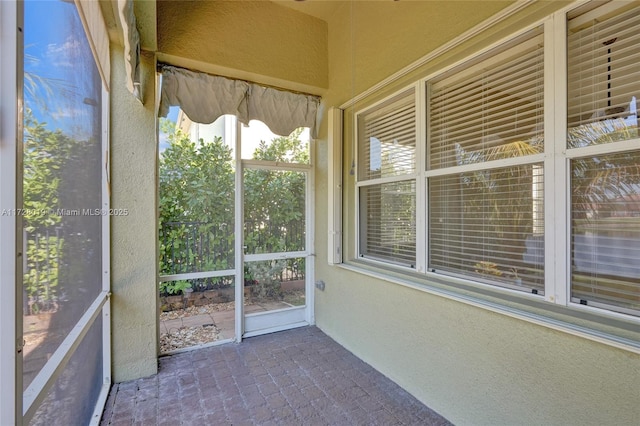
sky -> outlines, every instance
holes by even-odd
[[[95,93],[95,87],[101,87],[94,82],[100,78],[76,8],[72,1],[50,0],[24,1],[25,91],[25,106],[31,110],[35,119],[53,131],[60,129],[66,134],[77,140],[86,140],[92,135],[99,131],[100,111],[100,93]],[[269,141],[275,137],[266,126],[258,122],[252,123],[250,127],[242,127],[243,143],[242,153],[244,158],[250,158],[260,140]],[[161,152],[168,147],[167,134],[159,133],[159,147]],[[171,107],[167,118],[175,123],[179,112],[179,107]],[[308,130],[301,136],[308,138]],[[88,119],[95,113],[95,120]]]
[[[99,132],[98,123],[100,115],[100,93],[96,88],[95,80],[100,78],[77,11],[73,3],[61,1],[26,1],[24,5],[24,38],[25,106],[31,109],[35,118],[40,122],[46,122],[49,130],[61,129],[65,133],[78,140],[85,140],[95,133]],[[94,115],[98,120],[87,119]]]
[[[242,125],[241,129],[242,135],[242,159],[251,159],[256,148],[261,141],[270,141],[278,136],[272,133],[268,127],[263,123],[253,119],[248,126]],[[159,150],[161,154],[169,145],[168,137],[164,132],[159,132]],[[170,107],[169,112],[166,118],[175,123],[179,112],[179,107]],[[308,128],[305,128],[299,137],[303,141],[310,141],[310,133]],[[235,151],[235,141],[226,141],[233,146],[230,147]],[[220,135],[224,140],[224,135]]]
[[[159,152],[162,153],[169,145],[168,136],[165,132],[160,131],[158,136],[159,140]],[[179,107],[170,107],[169,112],[166,118],[176,124],[179,110]]]

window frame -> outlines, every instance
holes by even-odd
[[[83,341],[97,319],[101,319],[101,361],[100,390],[94,402],[95,406],[89,408],[92,423],[98,423],[111,388],[110,249],[110,198],[109,181],[110,159],[109,155],[110,137],[110,95],[107,77],[110,71],[110,64],[101,60],[98,50],[109,46],[108,36],[101,10],[97,4],[75,2],[74,6],[83,27],[83,33],[91,50],[91,57],[100,77],[101,112],[99,119],[101,123],[100,143],[100,187],[95,189],[100,192],[101,210],[100,218],[101,264],[98,269],[100,289],[95,298],[55,350],[27,388],[23,392],[23,318],[22,305],[23,281],[22,277],[23,223],[20,212],[12,214],[14,220],[0,221],[0,228],[5,244],[0,244],[0,267],[13,284],[6,290],[9,296],[3,299],[0,318],[6,320],[0,340],[3,348],[0,365],[0,376],[10,393],[0,404],[0,423],[22,424],[30,421]],[[2,170],[12,170],[7,179],[3,179],[0,191],[0,204],[17,212],[23,208],[22,180],[23,133],[24,25],[24,2],[1,2],[0,7],[0,19],[3,23],[0,44],[3,58],[11,58],[2,62],[0,91],[3,95],[0,102],[7,113],[2,115],[0,133],[3,141],[0,145]],[[4,381],[5,375],[11,380]]]
[[[423,227],[418,219],[417,208],[415,217],[416,239],[415,244],[416,248],[414,264],[386,260],[364,253],[362,247],[363,236],[360,228],[362,224],[361,217],[360,194],[362,188],[377,186],[394,183],[415,182],[415,192],[416,206],[419,205],[421,190],[420,177],[423,166],[423,148],[420,142],[422,134],[422,118],[419,113],[422,100],[419,88],[419,82],[415,82],[379,100],[366,108],[356,112],[354,116],[354,138],[357,148],[354,154],[354,173],[356,177],[355,189],[356,193],[355,217],[356,223],[356,257],[378,265],[392,265],[398,269],[410,271],[419,270],[424,249],[418,243],[423,239],[418,237],[424,232]],[[394,103],[401,100],[405,97],[413,96],[415,112],[415,134],[416,138],[415,151],[415,164],[412,173],[401,174],[393,176],[370,178],[361,178],[361,168],[359,151],[360,129],[360,119],[370,114],[374,114],[379,110],[390,106]]]
[[[345,261],[343,267],[379,278],[487,308],[513,314],[515,309],[527,319],[532,321],[532,314],[547,326],[558,317],[568,324],[588,324],[584,330],[590,337],[605,324],[614,323],[624,337],[624,348],[640,352],[637,332],[629,334],[629,323],[636,327],[640,321],[640,311],[635,316],[607,307],[584,305],[571,300],[570,233],[570,161],[575,158],[598,154],[635,151],[640,148],[640,138],[603,145],[568,150],[566,146],[567,134],[567,96],[556,96],[556,93],[567,93],[567,37],[568,15],[587,2],[581,1],[559,9],[465,58],[430,73],[414,82],[418,97],[416,107],[418,125],[416,150],[418,175],[416,185],[416,256],[416,270],[411,270],[387,262],[361,257],[359,245],[361,229],[359,206],[359,188],[363,185],[358,179],[355,184],[355,228],[353,232],[356,257]],[[430,81],[462,65],[472,63],[493,50],[525,34],[538,26],[543,26],[544,95],[544,152],[529,157],[500,160],[495,164],[510,165],[514,163],[544,163],[544,182],[553,183],[544,185],[544,297],[479,282],[463,277],[439,275],[428,270],[428,178],[444,173],[439,169],[428,171],[425,152],[428,144],[429,118],[427,111],[427,88]],[[358,117],[385,101],[407,90],[410,85],[394,91],[383,99],[357,110],[353,114],[353,138],[356,148],[359,144]],[[370,98],[381,90],[380,86],[364,94]],[[604,340],[608,343],[620,337],[608,335]],[[355,148],[355,164],[359,164]],[[481,162],[477,168],[485,167]]]
[[[581,21],[595,17],[614,17],[631,9],[640,10],[640,4],[635,3],[611,1],[611,2],[593,6],[589,3],[580,3],[561,13],[554,15],[556,27],[564,31],[562,35],[565,49],[556,72],[561,71],[566,78],[562,79],[562,83],[566,85],[560,89],[568,95],[563,98],[564,104],[558,103],[557,108],[562,107],[562,138],[555,138],[557,145],[556,150],[562,153],[563,159],[559,173],[566,178],[566,183],[563,187],[565,195],[564,213],[566,218],[566,229],[556,229],[558,235],[564,230],[563,253],[566,258],[562,265],[567,269],[562,271],[566,280],[565,293],[562,295],[568,306],[596,311],[609,311],[640,318],[640,308],[635,310],[621,306],[612,305],[592,300],[585,301],[585,303],[573,296],[572,257],[572,211],[571,207],[572,199],[572,188],[571,165],[576,159],[601,156],[606,156],[624,153],[640,153],[640,136],[626,140],[600,144],[594,144],[581,147],[569,147],[567,134],[569,129],[569,48],[569,27],[570,15],[577,13],[576,17]],[[597,101],[604,101],[605,98],[598,98]],[[589,9],[582,12],[583,7]]]
[[[0,329],[0,380],[5,390],[0,401],[0,424],[16,424],[22,417],[22,339],[22,324],[21,313],[18,307],[22,306],[22,292],[18,285],[22,283],[22,275],[18,260],[19,247],[22,245],[21,236],[22,223],[19,217],[8,218],[0,216],[0,241],[7,242],[0,245],[0,276],[8,282],[4,289],[4,296],[1,301],[0,318],[3,325]],[[22,61],[23,39],[22,32],[17,30],[23,26],[22,8],[15,2],[0,2],[0,55],[3,59],[0,63],[0,108],[3,112],[0,116],[0,168],[3,172],[3,177],[0,181],[0,210],[8,209],[14,211],[18,208],[18,196],[21,187],[18,177],[18,158],[21,152],[18,136],[22,133],[19,111],[19,101],[22,97],[19,81],[22,76]]]
[[[491,67],[496,62],[496,58],[504,56],[510,61],[515,57],[513,53],[530,45],[536,45],[536,39],[544,38],[544,23],[539,23],[519,32],[502,42],[486,50],[456,64],[444,71],[440,72],[421,80],[425,99],[425,109],[421,112],[430,122],[431,118],[429,101],[432,93],[432,85],[461,74],[463,75],[474,74],[475,67],[487,68],[487,62]],[[544,164],[545,155],[544,151],[534,154],[462,164],[432,167],[429,156],[430,152],[429,147],[431,126],[427,126],[426,132],[428,136],[424,139],[425,151],[425,159],[424,176],[427,188],[425,195],[427,201],[425,222],[427,229],[429,225],[430,208],[428,204],[430,195],[429,188],[429,181],[434,178],[444,178],[468,172],[497,170],[505,168],[516,168],[522,166],[534,166]],[[435,269],[431,266],[429,257],[430,249],[429,228],[427,231],[427,250],[425,254],[425,260],[428,273],[467,279],[475,283],[492,287],[510,288],[519,292],[529,288],[533,295],[540,294],[532,288],[525,286],[520,290],[516,290],[516,286],[510,286],[500,280],[499,284],[472,276],[462,271],[456,272]],[[543,116],[547,109],[545,102],[547,98],[543,90],[542,97]],[[542,52],[543,67],[545,63],[545,51],[544,46]],[[543,68],[543,82],[547,76]],[[548,293],[546,287],[541,295]],[[543,182],[547,182],[543,172]],[[483,107],[479,106],[478,110],[483,111]],[[547,270],[544,264],[543,271]]]

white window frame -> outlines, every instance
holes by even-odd
[[[561,179],[561,191],[557,191],[555,202],[556,268],[555,283],[556,299],[555,303],[563,304],[577,309],[598,313],[605,311],[612,315],[628,312],[632,315],[631,310],[590,301],[585,305],[573,300],[571,296],[572,291],[571,256],[571,175],[571,161],[578,158],[636,151],[640,150],[640,137],[623,141],[604,144],[573,148],[567,148],[567,131],[568,127],[567,116],[567,96],[556,97],[554,107],[559,114],[555,114],[554,138],[555,144],[553,151],[556,158],[554,171],[557,178]],[[575,6],[554,14],[551,19],[557,44],[563,47],[562,51],[554,52],[554,74],[568,76],[568,60],[567,29],[568,23],[567,14],[585,3],[582,2]],[[596,13],[599,17],[603,8],[609,13],[626,6],[630,2],[618,1],[611,2],[597,7],[588,15]],[[556,79],[555,93],[568,93],[568,78]],[[640,309],[634,312],[640,320]]]
[[[544,162],[546,157],[544,153],[507,158],[446,167],[440,167],[433,169],[429,169],[429,148],[428,150],[430,128],[427,124],[431,117],[429,113],[429,101],[431,89],[431,81],[462,65],[460,73],[473,73],[474,61],[479,59],[481,64],[493,63],[495,58],[513,49],[517,49],[522,44],[531,44],[531,39],[520,40],[523,36],[542,27],[543,37],[546,33],[545,24],[547,20],[530,26],[526,28],[477,54],[465,59],[442,71],[421,80],[422,93],[425,99],[424,108],[420,114],[426,121],[423,128],[426,134],[424,139],[425,159],[425,164],[423,168],[423,177],[426,182],[424,218],[426,231],[426,250],[424,256],[427,273],[435,276],[436,271],[429,267],[428,217],[429,213],[428,201],[429,197],[429,178],[449,176],[466,172],[491,170],[510,167],[527,166],[534,166]],[[476,284],[481,286],[506,288],[497,284],[489,284],[469,278],[461,272],[459,276],[456,272],[439,272],[436,274],[448,275],[472,281]],[[546,117],[547,106],[546,101],[550,98],[546,92],[543,94],[544,100],[544,112]],[[494,49],[503,48],[505,44],[512,44],[504,50],[499,50],[496,55],[490,54]],[[546,62],[547,42],[545,38],[543,55]],[[549,76],[545,67],[544,72],[544,79],[545,83]],[[546,176],[543,170],[543,178],[546,183]],[[546,281],[544,294],[547,294]],[[552,185],[544,185],[545,189]],[[471,63],[470,67],[464,66]],[[533,295],[538,295],[534,290]],[[545,271],[547,266],[545,261]]]
[[[0,400],[0,424],[17,424],[21,418],[22,406],[21,360],[23,343],[22,337],[20,311],[22,291],[18,291],[17,283],[22,281],[19,265],[18,250],[21,225],[19,217],[0,214],[0,278],[4,296],[0,301],[0,320],[3,324],[0,328],[0,380],[3,390]],[[20,56],[23,49],[22,32],[18,30],[22,25],[22,11],[16,2],[0,2],[0,89],[0,168],[2,175],[0,182],[0,212],[4,210],[15,211],[19,205],[17,198],[19,190],[17,174],[19,151],[18,135],[22,133],[18,117],[18,101],[21,97],[17,80],[22,74]]]
[[[414,181],[416,190],[416,206],[420,205],[422,189],[421,171],[424,167],[424,146],[420,143],[423,129],[420,107],[423,101],[421,94],[419,82],[415,82],[397,91],[366,108],[355,113],[354,122],[354,140],[359,144],[359,121],[360,117],[374,112],[388,102],[413,92],[415,102],[416,118],[415,129],[416,139],[414,172],[400,175],[376,178],[360,179],[360,168],[359,149],[355,150],[354,156],[356,183],[356,202],[355,209],[356,237],[355,244],[357,257],[373,264],[386,265],[392,266],[401,270],[420,271],[425,268],[422,261],[424,257],[423,252],[424,248],[418,246],[423,239],[419,237],[424,231],[424,224],[420,222],[417,210],[415,219],[416,223],[416,257],[412,267],[405,264],[382,260],[375,257],[371,257],[363,253],[361,245],[361,222],[360,189],[383,184]]]
[[[567,149],[567,96],[556,96],[567,91],[567,13],[587,3],[583,0],[560,9],[466,58],[419,79],[416,84],[420,88],[428,87],[428,82],[454,68],[469,62],[539,26],[543,25],[544,51],[544,153],[522,158],[499,160],[490,166],[495,167],[524,163],[544,163],[544,200],[545,296],[536,295],[476,282],[470,279],[443,276],[426,270],[428,247],[427,235],[428,201],[427,190],[429,177],[452,173],[450,169],[445,172],[438,170],[426,171],[425,154],[428,133],[427,90],[418,90],[417,118],[420,122],[418,130],[417,156],[416,210],[417,214],[416,271],[409,275],[407,269],[383,261],[361,258],[359,251],[361,225],[359,221],[359,194],[360,182],[355,182],[355,231],[351,240],[354,245],[356,258],[345,262],[343,267],[377,277],[476,304],[531,320],[533,315],[517,313],[511,308],[466,297],[457,292],[456,288],[473,288],[480,296],[517,298],[521,303],[549,309],[549,317],[541,316],[540,322],[550,325],[554,316],[572,315],[576,317],[587,318],[595,323],[613,323],[622,325],[624,335],[628,336],[626,324],[640,324],[640,316],[630,315],[610,306],[584,305],[571,301],[570,260],[570,175],[570,160],[577,157],[640,150],[640,138],[597,146]],[[637,340],[624,338],[589,329],[582,334],[609,343],[623,341],[622,347],[640,352],[640,344]],[[353,139],[356,146],[359,142],[357,121],[359,114],[365,113],[386,100],[395,97],[407,90],[406,85],[380,101],[353,112]],[[341,106],[348,107],[394,82],[391,77],[382,85],[374,87]],[[477,164],[468,168],[487,168],[486,164]],[[575,334],[578,327],[566,325]],[[397,76],[406,75],[403,69]],[[407,68],[415,69],[417,65],[413,64]],[[357,148],[354,155],[357,165]],[[569,309],[558,311],[556,307]]]
[[[91,424],[98,425],[111,386],[110,305],[110,216],[104,213],[101,218],[102,256],[102,288],[95,300],[42,368],[27,389],[23,393],[22,364],[23,333],[22,305],[22,221],[19,214],[13,213],[0,218],[0,269],[5,295],[0,302],[0,317],[3,325],[0,329],[0,381],[5,391],[0,401],[0,424],[19,424],[28,423],[92,325],[98,317],[102,317],[102,386],[91,420]],[[7,209],[16,212],[22,205],[22,171],[18,168],[22,163],[22,114],[23,44],[24,10],[21,2],[0,2],[0,53],[4,60],[0,64],[0,166],[4,176],[0,181],[0,210]],[[101,79],[102,92],[101,181],[102,208],[109,212],[109,118],[110,100],[105,79]],[[83,9],[76,4],[91,46],[95,48],[94,38],[101,38],[108,43],[107,31],[101,16],[97,4],[90,8],[96,13],[89,29]],[[102,76],[105,72],[100,66],[109,66],[99,62],[94,49],[94,58]]]

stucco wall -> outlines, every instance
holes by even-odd
[[[577,337],[397,285],[364,277],[358,274],[343,271],[328,280],[325,273],[326,291],[317,297],[316,317],[318,326],[348,349],[398,383],[426,404],[456,424],[485,425],[564,425],[637,424],[639,419],[640,359],[637,355]]]
[[[329,23],[329,96],[333,102],[334,95],[339,104],[349,99],[451,40],[455,37],[498,12],[514,1],[498,1],[472,0],[470,1],[441,1],[387,2],[364,1],[344,2],[332,17]]]
[[[158,50],[162,53],[201,62],[321,88],[326,88],[328,84],[327,45],[327,24],[323,21],[268,1],[158,1]]]
[[[639,424],[640,417],[640,356],[626,351],[403,286],[327,265],[327,158],[325,125],[316,146],[316,278],[326,281],[326,290],[315,292],[316,323],[321,329],[354,353],[405,388],[423,402],[457,424],[490,425],[532,425]],[[329,90],[324,99],[328,106],[337,106],[493,14],[507,3],[475,2],[410,2],[355,2],[343,5],[340,14],[329,24]],[[407,84],[502,38],[562,6],[561,2],[541,2],[430,63],[365,102],[371,102]],[[344,153],[345,252],[348,259],[355,251],[355,178],[348,173],[353,153],[348,125]],[[344,116],[347,123],[353,118],[349,109]],[[448,9],[454,15],[442,15]]]
[[[145,103],[143,107],[126,88],[122,47],[112,46],[111,55],[111,161],[111,207],[130,211],[127,216],[112,216],[111,221],[112,353],[113,381],[118,382],[151,375],[157,372],[157,344],[156,225],[156,133],[154,112],[155,96],[155,67],[153,58],[148,55],[142,57],[142,80]],[[147,301],[144,305],[139,301]]]

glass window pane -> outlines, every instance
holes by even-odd
[[[373,185],[360,188],[360,254],[365,257],[369,257],[401,264],[407,266],[415,267],[416,253],[416,195],[415,180]]]
[[[310,133],[308,128],[299,128],[295,130],[288,136],[280,136],[272,133],[264,123],[256,120],[251,120],[248,126],[241,124],[241,149],[242,159],[249,159],[270,161],[288,163],[293,163],[310,164]]]
[[[102,251],[101,226],[103,214],[101,197],[102,191],[102,82],[74,2],[28,2],[24,3],[24,157],[23,199],[24,217],[24,262],[23,266],[24,326],[25,349],[23,355],[25,389],[102,290]]]
[[[429,268],[437,271],[464,275],[487,283],[544,293],[544,249],[543,238],[544,228],[543,185],[542,164],[535,164],[463,173],[429,179]]]
[[[436,169],[543,153],[544,61],[542,28],[538,28],[521,38],[517,44],[497,49],[478,60],[443,75],[429,84],[429,168]]]
[[[232,269],[234,265],[234,220],[235,174],[232,147],[236,140],[228,134],[230,130],[235,131],[235,121],[228,116],[221,117],[213,123],[205,125],[191,122],[181,111],[175,111],[177,123],[169,119],[162,122],[162,132],[160,140],[159,179],[159,209],[160,213],[159,248],[160,274],[164,275]]]
[[[413,90],[392,99],[374,110],[358,116],[359,151],[358,156],[358,177],[359,181],[415,173],[416,123],[416,109],[415,94]]]
[[[278,171],[255,169],[244,169],[244,186],[245,250],[246,254],[304,251],[306,247],[306,172],[288,171]]]
[[[568,25],[568,148],[574,148],[638,138],[638,104],[640,97],[640,7],[627,3],[612,13],[610,4],[601,9],[589,10],[570,16]],[[585,9],[593,7],[586,4]]]
[[[571,253],[572,285],[571,294],[574,300],[584,303],[594,302],[634,311],[636,315],[640,309],[640,210],[640,151],[630,152],[575,159],[571,163],[571,206],[572,228]]]

